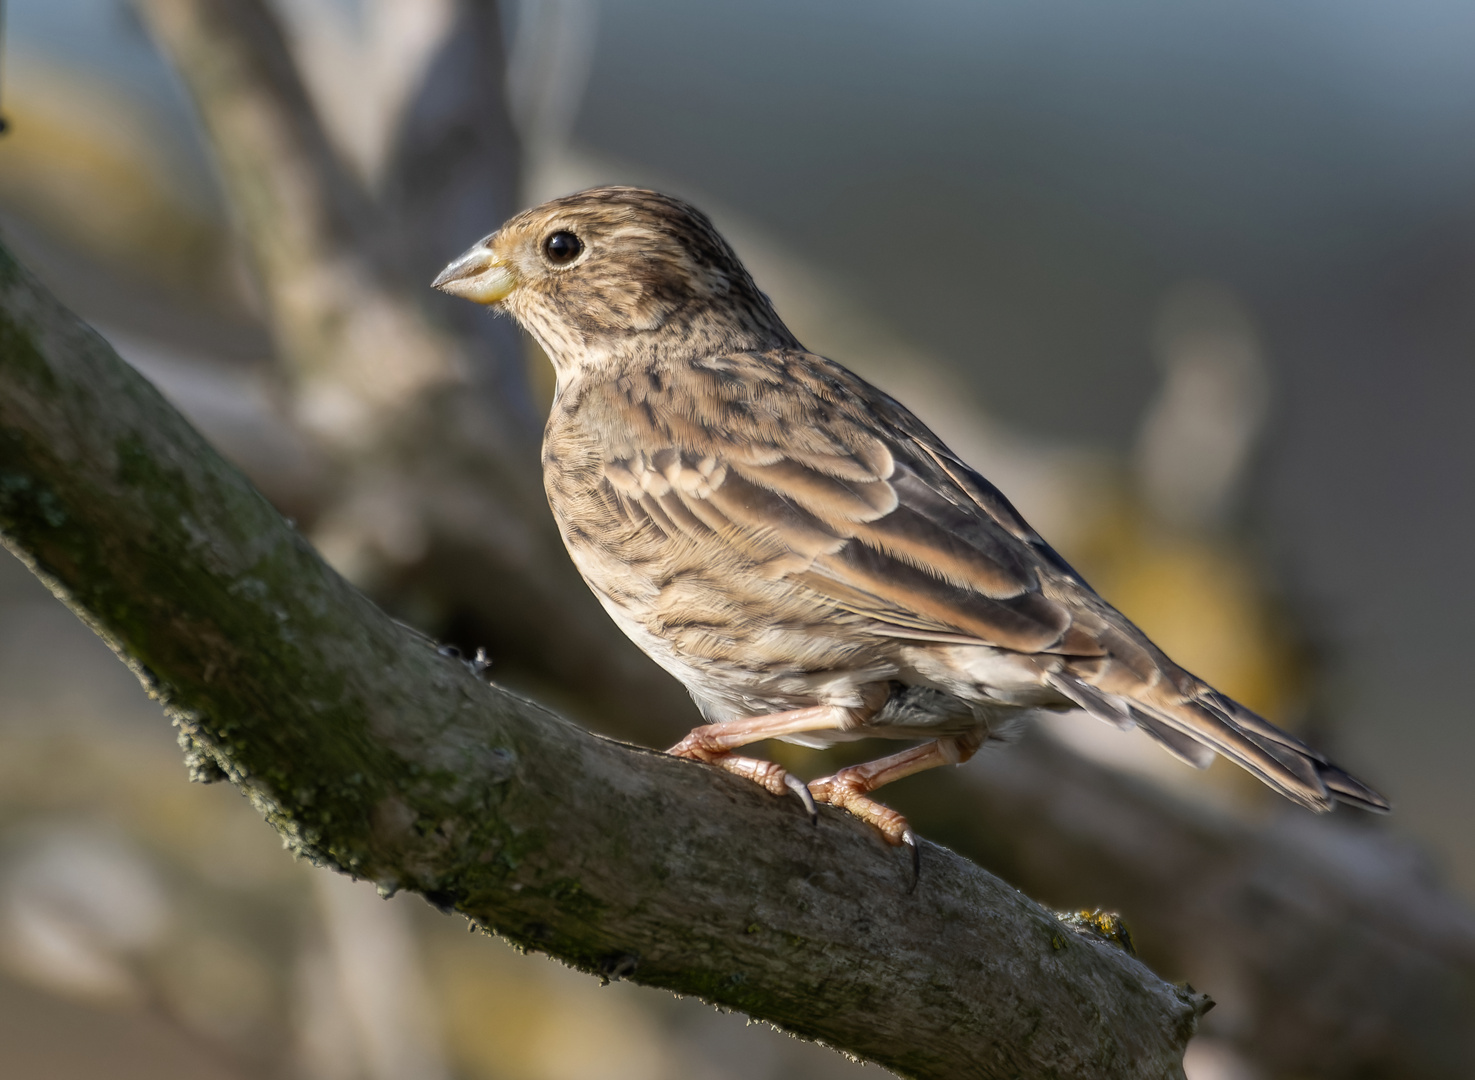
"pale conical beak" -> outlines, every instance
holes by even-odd
[[[504,300],[518,284],[517,275],[512,267],[498,260],[485,244],[477,244],[448,265],[432,282],[433,287],[480,304],[490,305]]]

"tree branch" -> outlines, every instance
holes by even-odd
[[[702,996],[915,1077],[1175,1077],[1204,1000],[1164,982],[1114,945],[1071,931],[1044,909],[949,851],[927,846],[921,886],[908,896],[906,860],[861,823],[829,808],[816,829],[794,807],[721,772],[599,738],[493,685],[384,614],[332,572],[259,494],[94,333],[63,310],[8,254],[0,250],[0,531],[6,544],[119,654],[175,719],[198,776],[228,776],[302,855],[393,889],[410,888],[508,937],[587,971]]]

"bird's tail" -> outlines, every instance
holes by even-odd
[[[1224,756],[1287,797],[1315,811],[1326,812],[1339,802],[1376,812],[1389,812],[1390,806],[1381,795],[1329,761],[1318,752],[1235,701],[1193,678],[1190,693],[1166,695],[1158,693],[1127,696],[1105,692],[1066,670],[1049,676],[1052,688],[1094,716],[1122,727],[1139,726],[1176,756],[1199,769],[1208,766],[1216,753]]]

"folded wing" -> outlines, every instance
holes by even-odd
[[[734,379],[719,370],[690,402],[668,400],[646,413],[652,427],[606,463],[606,478],[619,500],[673,540],[724,546],[772,580],[807,590],[838,611],[858,616],[877,637],[910,639],[920,643],[985,645],[1034,658],[1042,686],[1100,718],[1124,727],[1140,726],[1178,757],[1200,768],[1221,753],[1295,801],[1321,811],[1340,801],[1386,810],[1383,799],[1302,743],[1171,663],[1129,620],[1107,604],[1036,534],[997,489],[958,459],[906,409],[837,365],[805,353],[717,358],[714,366],[758,365]]]

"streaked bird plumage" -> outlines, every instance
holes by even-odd
[[[881,782],[966,756],[1029,710],[1077,707],[1120,728],[1139,726],[1182,760],[1201,768],[1220,753],[1294,801],[1321,812],[1340,802],[1386,811],[1384,799],[1314,750],[1182,669],[1087,585],[990,483],[956,456],[904,406],[833,361],[804,351],[707,218],[683,202],[654,192],[609,186],[558,199],[518,215],[447,268],[436,286],[506,310],[537,339],[557,369],[558,387],[545,435],[543,459],[548,499],[574,563],[620,628],[688,688],[708,723],[672,749],[754,778],[775,792],[803,788],[776,765],[732,754],[744,744],[773,736],[816,745],[870,736],[926,742],[918,748],[811,783],[807,791],[875,822],[893,843],[911,839],[903,819],[867,797]]]

